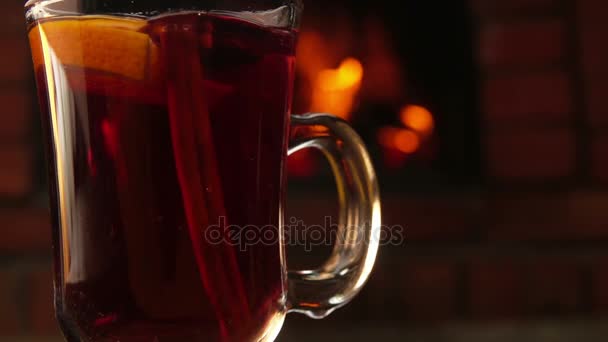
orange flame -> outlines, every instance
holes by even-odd
[[[361,63],[357,60],[353,58],[346,58],[341,64],[338,69],[326,69],[321,72],[318,77],[318,85],[321,90],[328,92],[346,90],[358,86],[362,80],[363,70]]]
[[[378,141],[383,147],[397,150],[405,154],[413,154],[420,148],[421,142],[420,138],[414,131],[407,129],[391,127],[384,127],[379,130],[378,135]]]
[[[414,105],[408,105],[402,109],[400,114],[401,122],[406,126],[414,130],[422,135],[426,136],[430,135],[433,131],[435,126],[434,119],[430,111],[423,107]]]
[[[420,140],[418,136],[414,132],[407,130],[402,130],[398,132],[394,139],[394,144],[396,148],[400,151],[404,153],[409,154],[416,152],[420,146]]]
[[[333,114],[347,120],[349,119],[354,103],[356,97],[360,88],[363,75],[363,68],[360,62],[353,58],[346,58],[337,69],[324,69],[319,73],[313,86],[313,90],[311,111],[320,112],[325,112]]]

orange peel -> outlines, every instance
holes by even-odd
[[[87,68],[114,74],[137,80],[156,79],[159,75],[159,55],[158,48],[146,33],[139,32],[146,26],[146,21],[142,19],[120,18],[95,18],[89,19],[65,18],[40,22],[30,30],[29,35],[34,65],[36,69],[56,58],[63,66],[73,66]]]

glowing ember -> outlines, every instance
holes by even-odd
[[[363,68],[360,62],[353,58],[346,58],[337,69],[325,69],[320,72],[313,87],[311,111],[331,113],[344,119],[349,120],[354,102],[360,88],[363,75]]]
[[[321,72],[318,77],[318,85],[320,89],[327,92],[345,90],[358,86],[362,80],[363,74],[363,68],[360,62],[353,58],[348,58],[342,62],[338,69],[326,69]]]
[[[321,26],[311,29],[312,25],[307,25],[307,29],[300,33],[296,64],[298,80],[296,86],[294,107],[296,112],[319,112],[330,113],[348,121],[352,120],[358,102],[369,104],[386,104],[391,106],[402,101],[405,96],[405,86],[403,82],[402,62],[392,43],[393,39],[387,30],[383,21],[371,16],[363,22],[355,23],[334,18],[335,24],[330,33],[326,32],[327,27]],[[421,106],[406,106],[398,114],[404,126],[384,127],[377,132],[378,140],[389,168],[398,169],[413,154],[419,151],[433,133],[435,124],[432,114]],[[315,155],[304,153],[298,156],[292,156],[289,161],[290,175],[303,178],[315,175],[322,164],[317,160]],[[315,127],[307,129],[321,134],[323,131]],[[355,26],[361,26],[363,34],[356,33]]]
[[[393,149],[405,154],[413,154],[419,149],[421,144],[420,137],[414,132],[408,129],[389,127],[384,127],[379,130],[378,135],[378,142],[382,147]]]
[[[403,129],[395,136],[394,142],[394,146],[400,151],[404,153],[409,154],[416,152],[420,146],[420,140],[417,135],[413,132],[409,130]]]
[[[410,128],[423,135],[429,135],[433,132],[434,128],[434,120],[432,115],[429,110],[423,107],[414,105],[408,105],[402,109],[400,116],[402,123],[406,126]]]

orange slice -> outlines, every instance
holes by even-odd
[[[67,19],[51,20],[39,23],[30,30],[29,36],[34,64],[36,68],[50,62],[55,58],[65,66],[75,66],[121,75],[135,80],[153,79],[157,77],[159,73],[158,53],[156,45],[152,42],[147,34],[139,32],[146,24],[145,20],[139,19],[117,18],[88,18],[84,19],[71,18]]]

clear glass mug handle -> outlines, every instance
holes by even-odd
[[[292,129],[303,127],[324,127],[328,133],[319,134],[310,129],[306,135],[290,142],[289,155],[308,148],[314,148],[322,152],[332,168],[336,181],[340,206],[339,221],[336,244],[330,257],[320,268],[313,270],[289,271],[288,306],[289,312],[301,313],[313,318],[323,318],[347,303],[359,292],[369,276],[374,264],[379,245],[381,218],[379,191],[376,175],[368,153],[361,139],[346,122],[334,116],[326,114],[292,115]]]

